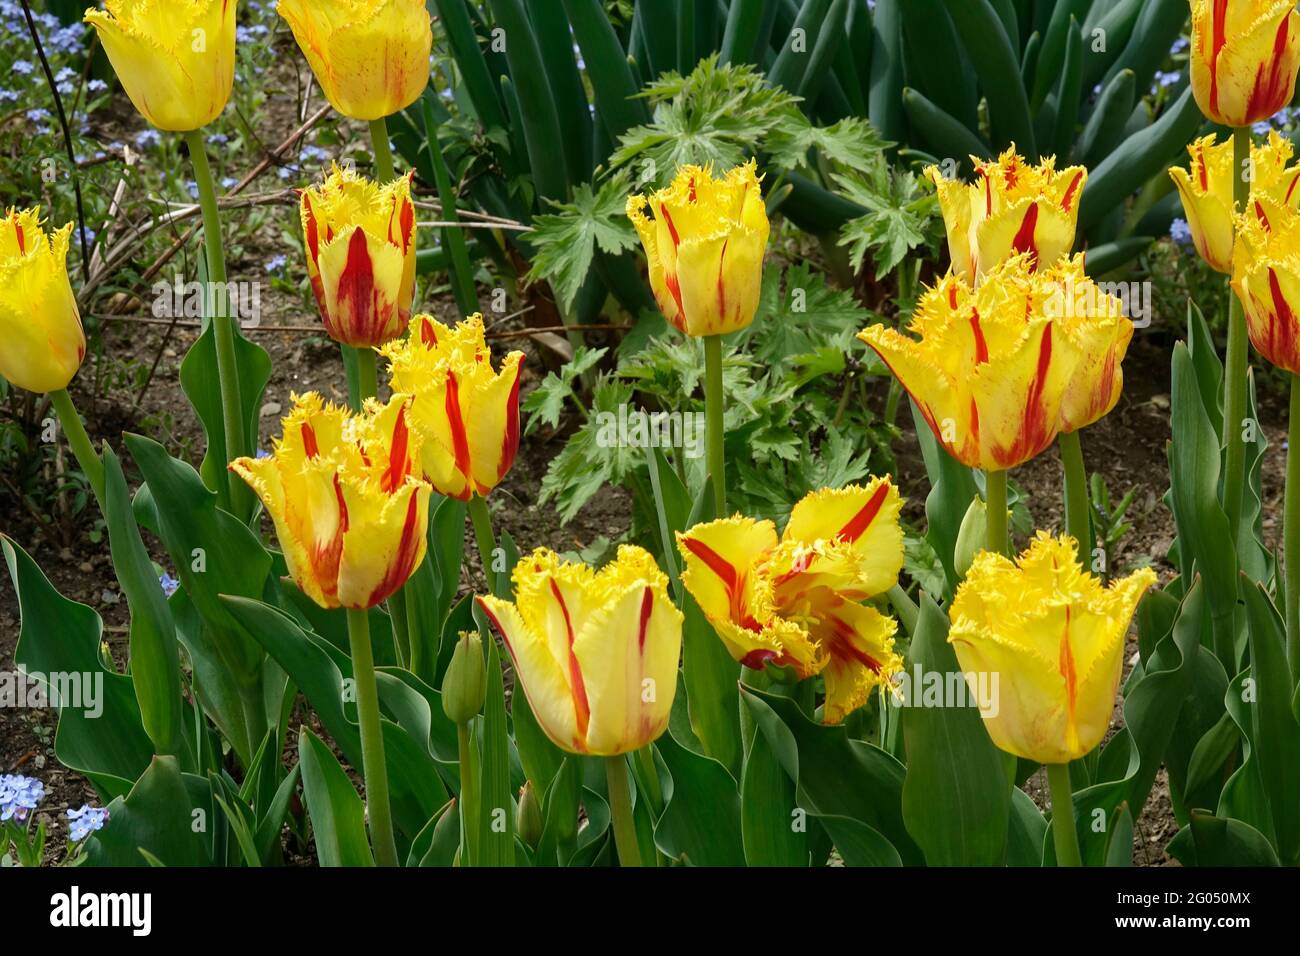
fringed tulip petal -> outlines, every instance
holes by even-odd
[[[1213,122],[1230,127],[1245,127],[1269,118],[1292,101],[1300,61],[1300,17],[1292,0],[1192,0],[1191,81],[1194,95],[1203,113]]]

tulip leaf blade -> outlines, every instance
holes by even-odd
[[[224,845],[225,821],[207,778],[182,773],[176,757],[158,756],[148,765],[127,794],[116,797],[107,807],[110,823],[89,838],[86,845],[86,863],[91,866],[134,867],[161,865],[172,867],[209,866],[226,863],[224,858],[217,858],[213,848]],[[196,808],[206,813],[207,832],[195,832],[194,815]]]
[[[742,835],[746,866],[784,866],[807,867],[810,861],[805,814],[797,805],[795,783],[784,771],[765,735],[755,734],[745,760],[741,790],[741,813]]]
[[[655,745],[669,772],[672,782],[664,789],[665,807],[655,827],[655,844],[672,859],[684,861],[697,866],[743,866],[745,862],[741,818],[741,802],[734,780],[726,768],[718,761],[687,749],[677,742],[670,731],[659,738]]]
[[[949,701],[942,707],[919,706],[920,687],[912,686],[913,700],[901,709],[902,732],[907,743],[908,760],[902,794],[902,814],[909,833],[922,849],[929,865],[998,866],[1005,862],[1011,796],[1001,754],[991,741],[974,702]],[[954,651],[947,640],[948,618],[931,599],[923,594],[920,601],[920,616],[906,662],[917,675],[939,675],[945,687],[967,687]]]
[[[474,865],[501,867],[515,865],[515,812],[511,788],[509,738],[508,733],[501,662],[495,638],[489,637],[487,641],[487,692],[478,735],[481,742],[481,774],[479,796],[480,804],[478,817],[479,837],[477,842],[478,852]]]
[[[100,691],[96,718],[90,708],[70,706],[75,701],[61,701],[54,750],[61,765],[85,775],[109,798],[125,794],[149,766],[154,748],[144,728],[131,678],[106,668],[99,653],[104,627],[97,611],[60,595],[33,559],[10,538],[0,533],[0,542],[19,604],[20,630],[14,657],[16,665],[27,675],[78,674],[95,682]]]
[[[1035,161],[1038,155],[1028,99],[1013,46],[997,13],[988,0],[945,0],[949,14],[963,39],[988,102],[995,147],[1002,148],[1014,142],[1029,161]]]
[[[904,865],[920,865],[923,861],[922,853],[907,831],[901,809],[905,767],[880,748],[849,736],[845,727],[818,724],[803,713],[792,699],[743,685],[741,691],[745,705],[749,707],[759,731],[765,735],[787,774],[796,782],[798,806],[815,818],[844,817],[867,826],[895,849]]]
[[[1266,837],[1248,823],[1237,819],[1217,816],[1203,811],[1193,810],[1188,827],[1184,827],[1169,844],[1169,854],[1185,866],[1212,867],[1275,867],[1281,864],[1272,846]]]
[[[312,822],[320,864],[325,867],[370,867],[375,865],[367,836],[364,805],[340,764],[322,741],[304,725],[299,735],[299,753],[305,803]]]

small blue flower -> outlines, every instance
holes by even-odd
[[[69,808],[66,813],[69,823],[69,839],[73,842],[80,842],[92,833],[103,828],[110,818],[107,809],[84,805],[76,810]]]
[[[1184,36],[1179,36],[1174,42],[1169,53],[1176,55],[1183,53],[1188,49],[1190,44],[1188,38]]]
[[[14,818],[20,822],[25,822],[30,812],[36,808],[44,796],[45,790],[43,782],[37,779],[18,775],[7,774],[0,777],[0,823]]]
[[[18,100],[19,94],[15,91],[4,89],[0,89],[0,102],[14,102]]]
[[[282,273],[287,263],[287,257],[284,255],[277,255],[267,262],[264,270],[268,273]]]
[[[238,184],[238,180],[232,177],[223,177],[221,181],[221,185],[223,189],[229,190]]]
[[[225,145],[229,142],[229,138],[226,134],[220,133],[213,133],[208,139],[210,144],[215,145]]]
[[[161,587],[165,595],[170,598],[179,588],[180,584],[179,580],[173,577],[168,573],[164,572],[159,579]]]
[[[78,75],[76,71],[69,67],[63,67],[55,76],[56,82],[63,82],[74,78]]]
[[[198,184],[194,181],[191,180],[186,182],[186,188],[191,197],[195,199],[199,198],[199,189]]]
[[[33,122],[43,122],[49,119],[51,115],[47,109],[43,108],[36,108],[26,112],[26,118]]]
[[[22,75],[29,75],[33,72],[34,67],[30,62],[23,60],[17,60],[12,64],[11,68],[13,72]]]
[[[1263,136],[1267,135],[1272,128],[1271,124],[1268,120],[1265,120],[1254,123],[1251,128],[1254,135]]]
[[[98,79],[93,79],[88,82],[87,87],[91,93],[96,93],[101,92],[107,89],[107,84],[105,81]]]
[[[272,457],[271,453],[264,449],[259,447],[256,451],[255,456],[257,460],[261,460],[268,459]]]
[[[146,129],[136,136],[136,145],[142,149],[145,149],[160,145],[162,140],[161,134],[157,130],[151,129]]]
[[[1180,246],[1187,247],[1193,245],[1193,239],[1189,224],[1184,218],[1175,218],[1172,222],[1170,228],[1170,237]]]

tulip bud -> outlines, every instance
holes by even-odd
[[[517,810],[516,831],[519,836],[528,846],[536,848],[542,836],[543,820],[540,802],[530,780],[520,790]]]
[[[984,500],[977,495],[973,499],[962,521],[956,543],[954,554],[954,567],[959,578],[964,578],[979,551],[985,548],[987,536],[987,508]]]
[[[448,718],[459,725],[466,724],[482,710],[486,694],[486,669],[483,658],[482,640],[476,632],[462,631],[445,674],[442,689],[443,708]]]

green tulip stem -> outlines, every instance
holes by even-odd
[[[1004,555],[1008,553],[1007,505],[1007,473],[1003,471],[987,471],[985,475],[986,485],[986,550]]]
[[[223,306],[210,316],[213,328],[222,410],[226,457],[227,462],[248,454],[242,410],[239,375],[236,352],[234,321]],[[184,134],[194,171],[202,215],[209,288],[226,284],[227,278],[224,249],[216,192],[202,131],[194,130]],[[241,517],[251,513],[251,493],[243,483],[233,478],[223,469],[217,492],[224,507]],[[218,296],[209,296],[210,301],[217,301]]]
[[[1300,442],[1300,377],[1291,374],[1287,464],[1284,512],[1285,603],[1287,634],[1287,651],[1293,685],[1300,683],[1300,450],[1297,446]]]
[[[917,603],[913,601],[902,586],[896,583],[891,586],[886,595],[906,633],[910,637],[914,635],[919,616],[919,609]]]
[[[377,688],[371,643],[368,611],[348,608],[347,618],[363,758],[363,771],[369,827],[376,863],[384,867],[397,867],[398,863],[389,798],[389,792]]]
[[[1068,764],[1050,764],[1046,766],[1049,782],[1051,803],[1053,836],[1058,866],[1081,867],[1082,863],[1075,826],[1072,790]]]
[[[704,336],[706,376],[705,381],[706,415],[706,438],[708,469],[713,488],[715,518],[727,517],[726,510],[724,439],[724,403],[721,335]]]
[[[471,848],[474,844],[470,836],[472,830],[477,826],[478,792],[478,774],[469,722],[457,724],[458,748],[458,757],[460,776],[459,806],[461,827],[460,866],[469,866],[476,865]]]
[[[1243,423],[1246,413],[1248,346],[1243,307],[1237,295],[1230,290],[1229,322],[1224,387],[1224,428],[1227,450],[1223,485],[1224,507],[1229,519],[1232,540],[1236,540],[1241,518],[1245,465]],[[1249,128],[1236,128],[1234,132],[1234,203],[1238,211],[1244,210],[1249,200],[1250,184],[1246,174],[1250,160],[1251,134]]]
[[[377,355],[373,348],[358,348],[356,352],[358,375],[358,400],[356,404],[358,409],[363,408],[366,400],[377,397],[378,391],[377,364]]]
[[[605,758],[610,808],[616,844],[620,865],[626,867],[641,867],[642,863],[634,824],[626,758],[622,755]]]
[[[474,492],[468,503],[468,510],[488,587],[490,593],[496,594],[496,573],[493,567],[493,558],[496,548],[496,540],[486,499]]]
[[[1084,554],[1089,550],[1091,540],[1089,495],[1085,463],[1079,432],[1060,433],[1059,445],[1064,471],[1065,525],[1067,533],[1077,541],[1080,553]]]
[[[375,173],[377,182],[382,185],[392,182],[396,177],[395,166],[385,119],[381,118],[370,122],[369,127],[374,156]]]
[[[64,433],[81,470],[85,475],[102,509],[105,498],[104,472],[102,460],[96,452],[77,411],[70,395],[65,388],[50,393],[51,401],[57,413]]]

